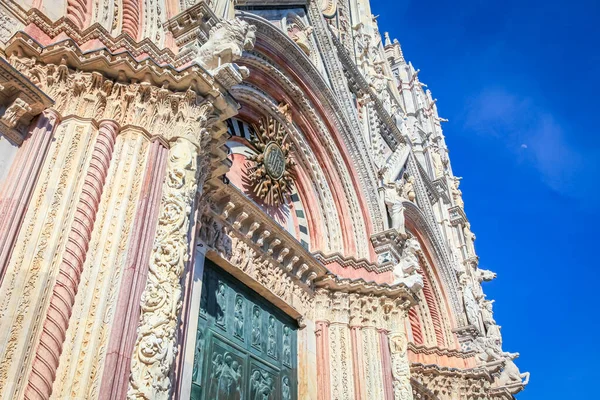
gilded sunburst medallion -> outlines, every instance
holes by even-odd
[[[285,203],[285,197],[291,193],[293,182],[293,169],[295,163],[290,156],[291,143],[287,140],[288,134],[284,126],[272,117],[262,118],[255,128],[256,137],[253,138],[252,143],[257,153],[247,158],[252,163],[248,170],[248,177],[251,182],[254,194],[266,204],[275,207]]]

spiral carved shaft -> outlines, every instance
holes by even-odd
[[[88,0],[68,0],[67,5],[67,16],[69,17],[77,24],[78,28],[83,29],[86,25],[86,20],[88,12],[89,7]]]
[[[100,123],[98,137],[93,151],[90,165],[84,183],[71,230],[69,234],[64,256],[60,265],[56,282],[53,290],[39,343],[25,395],[25,399],[49,399],[52,392],[52,387],[55,377],[77,291],[94,225],[95,219],[107,174],[115,143],[118,127],[115,122],[105,120]]]
[[[129,34],[133,39],[137,39],[140,20],[140,6],[139,1],[135,0],[123,0],[123,20],[122,31]]]

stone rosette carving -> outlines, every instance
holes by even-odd
[[[291,193],[294,181],[293,170],[295,163],[290,154],[291,144],[285,127],[271,116],[261,119],[255,130],[256,136],[253,140],[253,145],[258,153],[249,157],[248,177],[252,185],[253,194],[269,206],[276,207],[286,203],[286,196]]]

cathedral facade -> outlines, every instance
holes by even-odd
[[[395,40],[382,36],[368,0],[3,0],[0,4],[0,374],[0,400],[41,399],[221,399],[274,400],[511,399],[526,386],[530,374],[520,372],[514,361],[518,354],[503,350],[501,332],[481,285],[496,275],[479,267],[475,241],[445,143],[436,102]]]

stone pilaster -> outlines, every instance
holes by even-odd
[[[396,400],[413,400],[413,396],[412,387],[410,381],[410,365],[407,352],[408,340],[406,335],[404,319],[406,318],[406,313],[405,306],[398,302],[395,302],[387,315],[389,332],[388,336],[391,368],[393,383],[393,398]]]
[[[156,140],[150,146],[144,179],[137,212],[134,223],[134,231],[124,270],[115,311],[115,317],[108,346],[99,398],[103,399],[121,399],[125,397],[127,389],[131,357],[135,343],[140,310],[139,306],[142,293],[146,283],[148,271],[147,267],[154,239],[158,216],[158,208],[160,203],[168,150],[161,141]]]
[[[331,399],[349,400],[355,398],[353,382],[354,378],[352,358],[352,350],[349,324],[349,299],[347,293],[337,292],[331,292],[332,304],[332,313],[331,322],[329,328],[330,373]]]
[[[129,127],[123,129],[117,138],[110,167],[101,201],[98,210],[82,275],[78,294],[73,305],[73,313],[69,324],[53,390],[53,398],[80,398],[93,399],[97,398],[112,325],[117,307],[116,300],[126,263],[128,251],[133,242],[134,220],[140,201],[144,173],[149,157],[150,141],[139,130]]]
[[[198,146],[187,138],[179,137],[173,142],[168,155],[167,168],[158,220],[158,227],[154,247],[151,254],[148,279],[141,301],[141,314],[137,338],[133,353],[128,398],[137,399],[168,399],[171,391],[172,369],[176,354],[178,317],[180,312],[182,290],[181,279],[187,266],[190,237],[190,215],[198,184]]]
[[[50,299],[50,305],[47,311],[27,388],[25,392],[25,399],[48,399],[52,392],[52,385],[56,376],[56,371],[68,327],[91,237],[98,209],[113,151],[118,130],[118,126],[114,121],[102,120],[99,125],[97,138],[92,152],[90,165],[87,172],[77,206],[73,223],[69,232],[64,255],[58,269],[58,274]]]
[[[93,123],[72,119],[60,124],[42,169],[43,172],[38,181],[7,268],[5,278],[0,289],[0,324],[3,328],[0,333],[0,385],[3,389],[0,398],[13,400],[21,397],[31,369],[31,365],[42,325],[38,322],[44,318],[63,257],[70,257],[65,251],[68,240],[68,235],[73,226],[82,186],[89,166],[97,132]]]
[[[0,192],[0,283],[1,283],[21,225],[38,176],[49,149],[55,126],[57,125],[57,114],[51,110],[47,110],[34,122],[29,134],[19,149]]]

